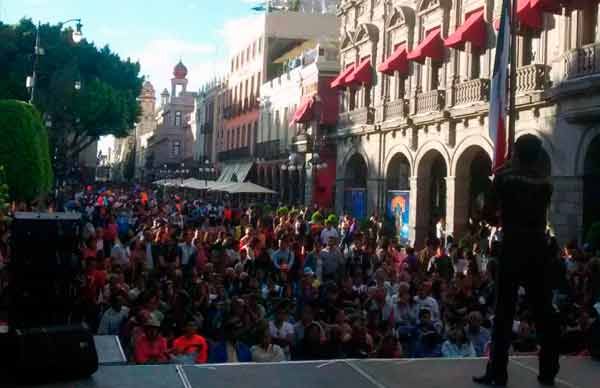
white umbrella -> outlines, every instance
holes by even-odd
[[[199,180],[194,178],[190,178],[188,179],[187,179],[183,182],[182,187],[197,190],[203,190],[208,189],[211,185],[215,183],[215,181],[210,180],[204,181],[206,180]]]
[[[241,182],[239,183],[234,183],[221,187],[217,188],[216,190],[226,192],[232,194],[240,194],[244,193],[253,194],[276,194],[276,192],[267,188],[261,186],[250,182]],[[215,190],[214,186],[209,189]]]

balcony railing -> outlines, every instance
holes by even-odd
[[[563,61],[563,79],[566,80],[582,77],[595,74],[600,74],[600,41],[592,44],[579,48],[573,50],[565,54]]]
[[[266,160],[271,160],[278,159],[281,155],[280,144],[280,140],[274,140],[270,141],[262,142],[256,144],[255,153],[256,157],[265,159]]]
[[[490,83],[488,79],[475,79],[460,83],[455,86],[454,94],[455,106],[462,105],[471,104],[488,101],[489,99],[489,89]]]
[[[374,109],[370,107],[363,107],[350,111],[341,113],[339,119],[339,126],[343,128],[344,127],[350,127],[356,125],[363,125],[372,124],[374,121]]]
[[[520,93],[543,90],[549,85],[550,73],[551,67],[543,64],[533,64],[517,68],[517,75],[516,92]]]
[[[444,107],[445,101],[445,91],[441,90],[433,90],[428,92],[417,94],[416,99],[416,114],[421,114],[440,111]]]
[[[241,147],[243,148],[239,148],[226,151],[219,152],[218,157],[219,161],[224,161],[242,159],[251,157],[250,156],[250,148],[248,147]]]
[[[384,106],[384,118],[385,120],[402,118],[408,116],[409,112],[409,101],[405,99],[401,98],[402,99],[398,99],[391,101],[387,102]]]

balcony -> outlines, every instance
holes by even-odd
[[[392,101],[386,102],[384,106],[384,120],[390,120],[406,118],[409,114],[409,101],[405,99],[401,98],[402,99],[397,99]]]
[[[225,161],[237,160],[241,159],[245,159],[250,157],[250,147],[241,147],[243,148],[231,149],[233,150],[223,151],[218,153],[218,160],[222,162]]]
[[[338,126],[341,128],[354,126],[359,125],[366,125],[373,124],[374,120],[374,109],[371,107],[363,107],[351,111],[340,113],[339,122]]]
[[[570,80],[596,74],[600,74],[600,42],[598,42],[572,50],[564,55],[563,60],[563,69],[562,80]]]
[[[550,83],[550,73],[551,67],[546,65],[538,64],[533,64],[517,68],[516,94],[522,94],[534,91],[541,91],[548,87]]]
[[[441,111],[445,104],[445,90],[433,90],[428,92],[417,94],[416,99],[416,103],[415,112],[417,115],[422,114]]]
[[[454,106],[467,105],[489,101],[489,93],[490,81],[487,79],[475,79],[460,83],[454,86]]]
[[[280,140],[273,140],[271,141],[262,142],[256,144],[255,152],[255,156],[267,160],[274,160],[279,158],[282,154],[280,148]]]

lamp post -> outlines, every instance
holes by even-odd
[[[205,188],[208,186],[208,176],[213,174],[215,172],[215,168],[211,165],[211,163],[209,159],[205,159],[203,167],[199,167],[199,171],[204,178]]]
[[[41,23],[38,22],[36,30],[36,35],[33,56],[34,57],[32,75],[27,77],[26,82],[26,87],[30,89],[30,96],[29,103],[33,105],[34,104],[37,82],[37,69],[40,56],[44,55],[45,51],[40,44],[40,37]],[[80,18],[74,18],[58,24],[61,29],[66,23],[76,22],[76,29],[73,31],[71,36],[74,43],[77,44],[83,39],[82,28],[83,26]],[[77,91],[81,88],[81,81],[76,81],[74,86]]]

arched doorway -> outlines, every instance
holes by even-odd
[[[367,182],[368,170],[367,165],[363,157],[359,154],[354,154],[349,160],[346,165],[344,181],[344,211],[349,213],[359,219],[363,219],[367,217]]]
[[[584,239],[592,225],[597,222],[600,222],[600,135],[594,138],[587,150],[584,163],[583,180],[584,187],[583,204],[583,215]]]
[[[459,240],[467,230],[470,220],[476,225],[482,220],[483,214],[482,214],[485,198],[491,187],[492,163],[488,153],[480,146],[474,145],[469,147],[460,155],[456,166],[455,177],[455,192],[453,221],[453,237]]]
[[[409,226],[410,192],[410,180],[411,170],[409,160],[402,153],[396,153],[393,157],[389,164],[387,169],[385,182],[386,192],[386,215],[389,222],[393,225],[396,235],[401,242],[408,242],[410,233]]]
[[[435,236],[435,226],[438,221],[446,217],[446,180],[448,168],[445,160],[439,151],[435,150],[429,150],[422,158],[419,164],[417,174],[418,179],[417,196],[417,210],[415,228],[415,245],[422,245],[427,238]]]

